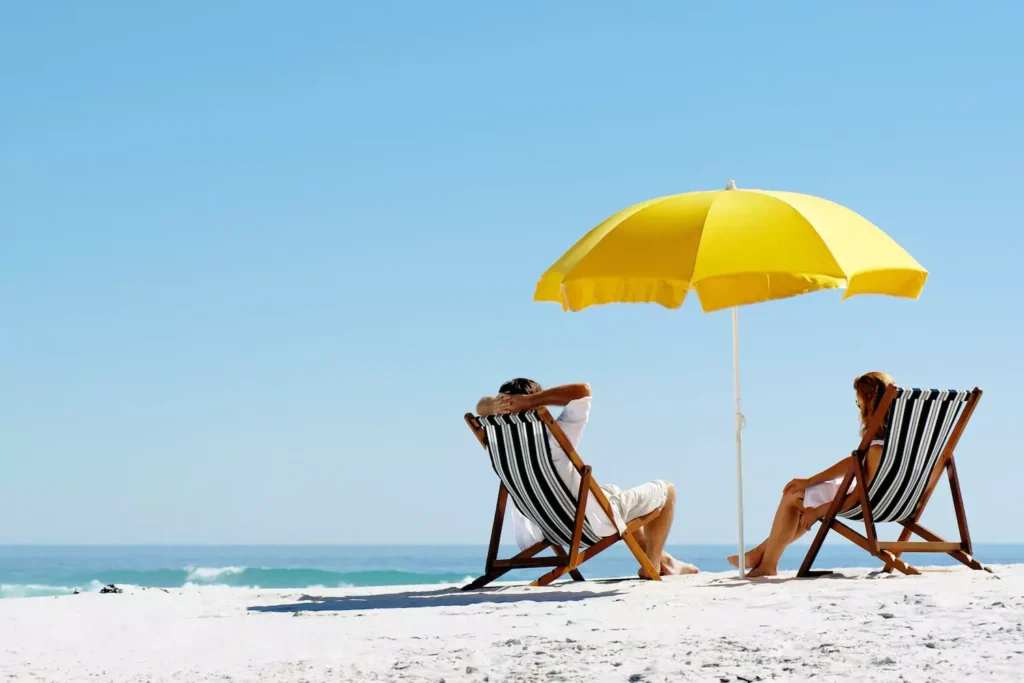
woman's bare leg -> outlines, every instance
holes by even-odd
[[[785,545],[787,547],[803,536],[812,526],[826,514],[831,503],[826,503],[816,508],[802,508],[800,513],[799,522],[790,539]],[[763,559],[768,540],[767,539],[760,544],[746,553],[745,560],[745,566],[749,571],[759,566]],[[738,568],[738,555],[731,555],[726,559],[731,565]]]
[[[784,549],[805,531],[800,525],[801,515],[804,509],[802,502],[802,492],[794,494],[784,494],[776,513],[770,534],[764,543],[763,555],[759,563],[748,573],[749,577],[773,576],[777,574],[777,565]]]
[[[754,548],[746,552],[744,565],[746,569],[751,570],[758,567],[762,562],[766,549],[776,528],[779,523],[780,517],[786,514],[787,498],[785,494],[777,510],[773,523],[773,527],[768,538],[763,541]],[[732,555],[727,557],[727,561],[733,566],[739,568],[738,555]]]
[[[762,560],[767,541],[767,539],[754,548],[745,553],[745,569],[751,569],[757,567]],[[738,555],[731,555],[726,560],[734,567],[739,567]]]

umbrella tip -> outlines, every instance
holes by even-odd
[[[734,190],[736,189],[736,185],[734,181],[735,180],[730,179],[727,183],[725,189],[728,190]]]

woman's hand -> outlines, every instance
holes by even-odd
[[[800,513],[798,522],[799,528],[805,532],[809,531],[818,520],[820,518],[811,510],[805,510]]]
[[[808,486],[808,480],[797,478],[789,482],[784,488],[784,494],[790,494],[803,492]]]
[[[805,508],[800,512],[799,526],[802,530],[807,531],[818,521],[823,519],[827,514],[832,503],[826,503],[815,508]]]

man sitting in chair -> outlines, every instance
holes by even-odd
[[[633,533],[655,566],[660,558],[661,575],[696,574],[698,569],[669,555],[664,548],[673,519],[675,499],[675,487],[665,480],[654,480],[627,490],[607,485],[600,486],[609,501],[616,520],[609,520],[592,496],[587,501],[586,517],[595,533],[603,537],[613,535],[627,523],[660,509],[661,514]],[[588,419],[591,405],[591,391],[588,384],[572,384],[544,390],[533,380],[518,378],[501,385],[498,396],[481,398],[476,407],[478,415],[507,414],[533,410],[547,406],[563,406],[557,422],[572,446],[576,447]],[[570,491],[579,491],[581,477],[560,445],[549,434],[549,444],[554,468]],[[523,515],[513,504],[512,513],[516,539],[521,549],[544,539],[538,526]],[[647,578],[641,568],[640,577]]]

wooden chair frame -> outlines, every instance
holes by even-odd
[[[889,408],[897,393],[897,387],[890,386],[884,394],[877,410],[872,416],[858,449],[848,459],[848,468],[838,491],[847,492],[852,481],[857,483],[855,492],[849,496],[837,495],[826,514],[797,575],[799,577],[814,577],[831,574],[831,571],[816,571],[811,568],[829,531],[833,529],[858,546],[884,562],[884,571],[891,572],[894,568],[905,574],[920,574],[917,569],[903,560],[900,556],[906,552],[944,552],[974,570],[990,570],[975,559],[954,458],[954,450],[982,394],[982,390],[976,387],[971,393],[945,447],[937,460],[923,493],[912,515],[899,523],[903,528],[897,542],[878,541],[868,494],[869,483],[865,475],[865,460],[872,438],[882,426]],[[949,542],[920,524],[919,520],[944,469],[947,473],[960,534],[960,542]],[[861,535],[837,519],[838,513],[858,503],[861,507],[866,535]],[[924,541],[909,541],[912,534],[922,537]]]
[[[567,550],[560,545],[546,540],[533,545],[509,559],[498,559],[498,553],[508,494],[503,482],[500,484],[484,574],[462,589],[469,590],[481,588],[513,569],[547,567],[553,568],[533,582],[533,586],[546,586],[567,573],[576,581],[583,581],[584,577],[578,570],[579,566],[620,540],[624,541],[648,576],[657,581],[661,581],[660,570],[656,569],[635,537],[634,532],[659,516],[661,509],[627,523],[625,531],[604,538],[590,547],[581,549],[581,544],[588,496],[593,496],[610,521],[614,517],[609,501],[592,475],[590,466],[586,466],[546,407],[536,411],[581,476],[581,485],[578,493],[574,530],[570,545]],[[483,448],[487,451],[486,434],[475,415],[468,412],[464,418]],[[548,548],[553,549],[554,557],[534,557]]]

